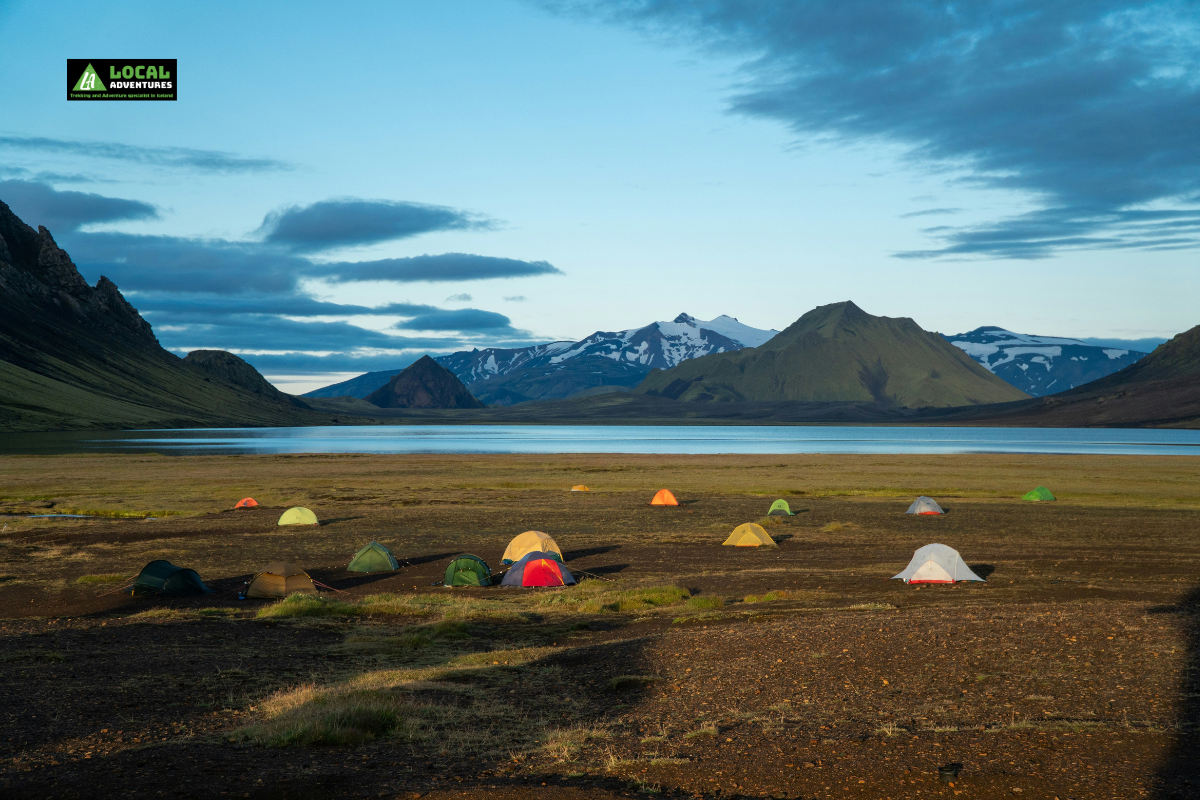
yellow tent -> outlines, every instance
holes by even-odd
[[[574,485],[571,490],[573,492],[587,492],[591,490],[585,485]]]
[[[746,547],[768,546],[773,547],[777,545],[762,526],[754,523],[745,523],[735,528],[723,545]]]
[[[300,507],[289,508],[278,520],[278,526],[289,525],[319,525],[318,519],[313,512],[306,508]]]
[[[502,563],[511,564],[519,560],[528,553],[540,551],[557,555],[560,562],[562,561],[562,554],[561,550],[552,537],[540,531],[527,531],[515,537],[510,543],[503,554]]]
[[[296,592],[315,593],[316,589],[310,576],[296,565],[284,562],[271,562],[251,579],[245,594],[247,598],[282,598]]]

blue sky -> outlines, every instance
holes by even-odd
[[[404,365],[423,353],[585,336],[690,313],[703,319],[725,313],[757,327],[782,328],[816,305],[850,298],[872,314],[912,317],[925,328],[954,334],[987,324],[1046,335],[1136,338],[1171,335],[1197,324],[1200,211],[1200,94],[1196,6],[1187,3],[1019,2],[959,4],[907,2],[447,2],[433,3],[210,3],[179,8],[157,4],[0,2],[0,66],[7,77],[0,128],[0,197],[29,223],[47,225],[90,280],[110,276],[176,352],[207,346],[237,351],[287,390],[304,390],[363,371]],[[66,58],[178,58],[180,101],[173,103],[83,103],[64,100]]]

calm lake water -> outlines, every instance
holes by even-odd
[[[347,426],[251,429],[206,429],[18,434],[0,434],[0,454],[54,454],[88,452],[154,452],[171,455],[232,454],[348,453],[406,454],[415,453],[581,453],[748,454],[829,453],[906,454],[911,453],[1027,453],[1200,455],[1200,430],[895,427],[711,426],[423,425],[419,426]]]

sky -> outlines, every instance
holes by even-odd
[[[285,391],[306,391],[371,370],[401,368],[426,353],[581,338],[595,331],[635,328],[685,312],[704,320],[726,313],[754,327],[782,329],[817,305],[851,299],[871,314],[913,318],[926,329],[955,334],[990,324],[1029,334],[1126,339],[1167,337],[1200,323],[1200,16],[1194,3],[1090,0],[976,2],[733,0],[487,1],[161,4],[0,2],[0,67],[8,77],[0,103],[0,198],[29,224],[46,226],[88,279],[111,278],[173,352],[221,348],[240,354]],[[67,58],[176,58],[177,102],[67,102],[64,84]]]

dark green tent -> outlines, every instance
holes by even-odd
[[[359,550],[348,565],[347,570],[351,571],[367,573],[395,570],[399,568],[399,564],[391,552],[384,546],[376,542],[372,541]]]
[[[794,515],[791,511],[789,505],[786,500],[778,499],[772,504],[768,513],[768,516],[790,516]]]
[[[1044,486],[1039,486],[1035,489],[1030,491],[1023,495],[1022,499],[1028,501],[1056,501],[1056,497]]]
[[[444,586],[490,586],[492,576],[489,566],[481,559],[471,554],[464,554],[451,561],[446,570],[444,580]]]
[[[204,585],[199,575],[193,570],[176,566],[165,560],[157,560],[151,562],[144,567],[133,584],[131,593],[135,595],[166,596],[192,596],[213,593],[213,591]]]

